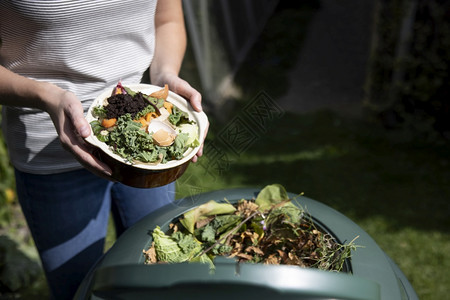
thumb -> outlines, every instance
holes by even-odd
[[[175,86],[175,88],[174,92],[179,94],[189,100],[189,101],[191,105],[194,109],[195,111],[200,112],[202,111],[202,104],[201,106],[202,99],[201,94],[188,83],[186,81],[179,79],[180,83],[179,84]]]
[[[88,137],[91,133],[90,127],[83,115],[82,117],[77,119],[78,120],[74,120],[74,124],[77,131],[80,136],[84,138]]]
[[[66,110],[66,114],[69,116],[76,131],[81,137],[85,138],[89,136],[91,132],[89,123],[87,121],[84,116],[84,112],[81,103],[77,100],[68,105]]]

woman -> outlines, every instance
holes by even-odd
[[[91,148],[82,139],[90,134],[90,127],[83,115],[97,94],[106,88],[113,88],[119,79],[125,85],[139,82],[148,67],[151,84],[162,86],[167,83],[172,91],[187,98],[195,110],[201,111],[201,95],[178,75],[186,47],[186,37],[181,0],[152,1],[148,0],[53,0],[47,1],[25,0],[1,0],[0,5],[0,102],[3,107],[2,125],[12,164],[15,168],[18,197],[41,259],[53,297],[57,299],[71,299],[80,282],[98,258],[102,255],[109,211],[113,211],[118,234],[152,211],[174,200],[174,184],[153,189],[138,189],[111,182],[111,168],[92,155]]]

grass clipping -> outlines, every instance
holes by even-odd
[[[214,269],[213,259],[217,256],[225,256],[236,259],[240,262],[293,265],[302,267],[333,271],[342,271],[345,260],[351,256],[351,251],[357,249],[354,240],[344,245],[337,243],[333,237],[315,226],[310,216],[302,209],[292,203],[285,189],[281,185],[274,184],[265,187],[258,195],[256,199],[242,199],[234,205],[229,203],[218,203],[213,200],[185,213],[180,219],[170,225],[170,230],[166,234],[158,227],[154,228],[152,245],[148,250],[144,250],[146,264],[165,263],[198,262],[207,263]]]

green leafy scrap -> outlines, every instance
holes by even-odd
[[[202,248],[202,244],[191,235],[186,235],[181,232],[177,232],[171,235],[166,235],[158,226],[153,230],[152,237],[153,235],[154,246],[156,250],[156,254],[158,261],[163,262],[171,263],[194,262],[208,263],[212,269],[214,265],[211,259],[205,254],[201,254]]]
[[[255,202],[259,207],[259,211],[264,211],[270,209],[274,204],[278,204],[284,201],[289,200],[289,197],[285,189],[282,185],[278,184],[273,184],[267,186],[260,191],[256,199],[255,198]]]
[[[106,108],[103,106],[97,106],[93,108],[93,116],[94,116],[100,119],[106,118],[107,112],[106,113]]]
[[[206,225],[201,232],[201,240],[205,242],[207,242],[214,243],[215,241],[216,231],[212,225],[210,224]]]
[[[144,97],[156,107],[158,108],[158,109],[163,107],[164,103],[165,100],[161,98],[152,97],[148,96]]]
[[[215,230],[217,234],[221,234],[225,233],[230,230],[238,224],[241,220],[240,216],[234,215],[220,215],[222,216],[217,216],[212,220],[211,224]]]
[[[185,262],[189,257],[186,252],[183,251],[177,242],[173,237],[167,235],[161,230],[159,226],[154,229],[152,234],[157,255],[157,260],[172,263],[176,263]]]
[[[213,260],[215,256],[222,255],[236,258],[240,262],[294,265],[332,271],[342,271],[345,261],[357,247],[353,242],[343,245],[339,244],[330,234],[317,228],[309,215],[301,208],[294,205],[282,185],[270,185],[261,190],[256,200],[250,200],[242,199],[234,205],[227,203],[218,203],[212,200],[187,212],[183,216],[170,226],[171,230],[165,235],[157,228],[154,233],[154,245],[145,252],[147,256],[146,262],[150,263],[165,262],[206,262],[214,269]]]
[[[232,204],[226,203],[218,203],[213,200],[201,205],[196,208],[185,213],[180,221],[183,226],[191,233],[195,233],[194,232],[195,225],[198,221],[203,220],[209,216],[224,214],[228,214],[233,213],[236,209]]]
[[[155,112],[155,108],[151,105],[148,105],[148,106],[144,108],[144,109],[137,113],[135,117],[133,118],[136,120],[141,119],[139,118],[144,117],[149,113]]]
[[[171,123],[176,126],[187,123],[191,123],[190,119],[189,121],[189,116],[186,112],[179,109],[178,107],[174,106],[172,109],[172,113],[168,118]]]

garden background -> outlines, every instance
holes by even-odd
[[[204,156],[198,164],[192,164],[177,183],[177,198],[188,197],[201,192],[234,187],[262,187],[268,184],[281,183],[290,192],[299,193],[329,205],[354,221],[371,235],[380,246],[399,266],[413,285],[420,299],[446,299],[450,284],[450,207],[450,133],[449,116],[450,7],[448,1],[401,0],[385,1],[310,1],[296,2],[280,1],[250,49],[233,73],[232,82],[222,94],[219,101],[205,97],[204,101],[211,123]],[[4,143],[0,141],[0,299],[43,299],[48,293],[36,252],[18,204],[14,188],[14,178]],[[271,105],[266,112],[270,121],[261,128],[250,130],[249,140],[238,148],[226,144],[223,133],[233,126],[237,117],[249,111],[252,103],[262,99]],[[205,94],[192,46],[188,50],[181,75]],[[114,230],[110,225],[106,249],[114,243]],[[315,29],[322,28],[326,34],[313,34]],[[320,27],[321,18],[325,18],[327,26]]]

